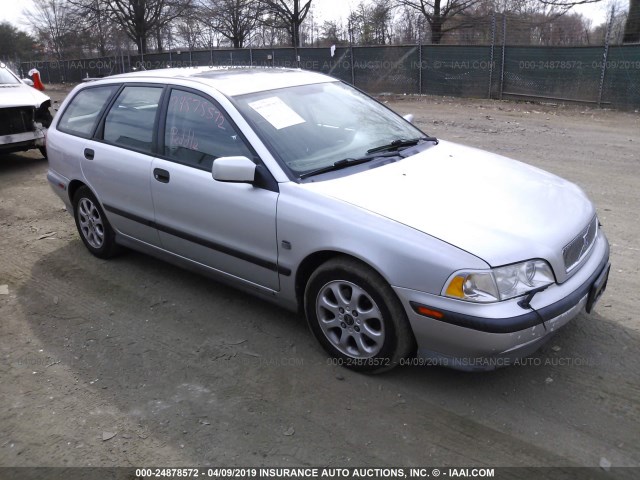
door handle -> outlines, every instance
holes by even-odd
[[[158,181],[162,183],[169,183],[170,178],[170,174],[167,170],[157,168],[153,170],[154,176],[154,178]]]
[[[85,148],[84,151],[84,157],[88,160],[93,160],[95,155],[95,153],[93,149]]]

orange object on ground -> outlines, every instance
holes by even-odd
[[[34,68],[35,69],[33,69],[29,71],[29,76],[31,76],[34,84],[33,87],[41,91],[42,91],[46,90],[40,78],[40,74],[38,70]]]

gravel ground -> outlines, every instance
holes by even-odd
[[[47,164],[36,151],[0,157],[0,466],[147,466],[151,465],[280,466],[544,466],[639,466],[640,398],[640,322],[636,310],[640,302],[640,227],[638,221],[640,174],[640,114],[548,105],[425,97],[383,97],[389,106],[403,113],[415,113],[416,123],[435,136],[514,157],[558,174],[579,184],[594,200],[612,246],[612,277],[595,314],[578,316],[526,364],[479,375],[433,367],[402,367],[380,376],[363,376],[331,365],[300,317],[197,275],[133,252],[107,262],[91,257],[78,238],[73,221],[45,182]],[[60,101],[67,91],[53,88],[51,96]]]

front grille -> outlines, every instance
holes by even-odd
[[[22,133],[34,130],[33,122],[34,116],[34,107],[15,107],[13,108],[6,108],[0,109],[0,136]]]
[[[567,245],[563,248],[563,255],[566,272],[569,272],[577,266],[590,250],[596,237],[598,225],[597,217],[594,217],[586,227]]]

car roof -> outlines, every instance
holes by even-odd
[[[190,79],[213,87],[227,96],[233,96],[288,87],[329,82],[336,82],[340,80],[314,72],[297,69],[266,67],[188,67],[186,68],[171,68],[140,71],[112,76],[108,79],[128,79],[132,80],[161,79]]]

